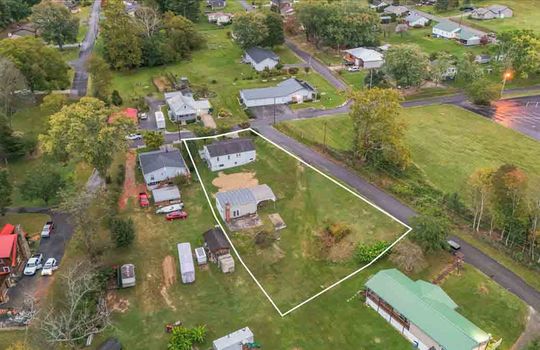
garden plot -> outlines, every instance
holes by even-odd
[[[213,142],[214,138],[184,140],[196,165],[197,172],[216,217],[226,232],[241,260],[263,292],[282,316],[301,306],[359,272],[366,264],[357,263],[354,257],[357,246],[361,244],[370,245],[383,241],[390,245],[408,232],[409,228],[337,182],[283,150],[252,131],[248,136],[253,138],[256,150],[256,161],[245,165],[212,173],[203,161],[196,156],[204,145]],[[275,195],[276,201],[269,200],[258,203],[257,213],[247,218],[256,218],[262,222],[259,226],[232,232],[222,218],[216,206],[216,196],[225,190],[252,189],[254,185],[267,185]],[[280,221],[285,224],[278,230],[275,225],[275,214],[279,215]]]

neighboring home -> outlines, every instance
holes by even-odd
[[[389,4],[382,0],[373,0],[369,5],[369,7],[375,10],[380,11],[386,7],[390,6],[389,5]]]
[[[456,66],[452,65],[450,65],[445,72],[443,72],[441,76],[443,80],[449,80],[454,79],[458,71]],[[431,60],[431,65],[435,65],[437,64],[437,60],[433,60],[432,62]]]
[[[157,188],[152,190],[152,197],[156,206],[161,206],[173,204],[181,202],[181,196],[179,188],[176,186],[168,186],[164,187]]]
[[[257,345],[254,342],[254,336],[251,330],[247,327],[246,327],[213,341],[212,350],[241,350],[255,348],[253,347]]]
[[[278,65],[279,61],[279,57],[275,53],[270,50],[258,47],[253,47],[245,51],[243,58],[243,62],[251,64],[254,69],[259,72],[263,71],[267,68],[272,69]]]
[[[161,150],[139,153],[139,164],[145,180],[146,185],[150,189],[158,188],[160,184],[169,182],[169,181],[178,176],[182,175],[189,176],[189,171],[179,150],[175,148],[170,148],[168,147]]]
[[[513,16],[513,10],[508,7],[509,6],[503,5],[492,5],[485,8],[477,8],[471,12],[470,17],[474,19],[480,20],[499,19],[508,18]]]
[[[425,27],[430,21],[429,19],[417,13],[414,12],[405,17],[405,21],[408,26],[413,27]]]
[[[203,233],[204,241],[204,247],[211,262],[217,263],[219,256],[226,255],[230,254],[231,246],[224,233],[219,226],[217,226]]]
[[[273,9],[279,9],[279,13],[283,16],[289,16],[294,15],[295,12],[293,6],[293,2],[297,2],[298,1],[288,0],[271,0],[270,3],[270,7]]]
[[[225,0],[206,0],[207,7],[211,8],[212,10],[215,9],[221,9],[226,7],[227,1]]]
[[[316,90],[311,85],[304,81],[299,80],[295,78],[290,78],[273,87],[250,89],[240,90],[240,102],[247,107],[267,106],[277,104],[301,103],[305,101],[310,101],[315,99],[317,95]]]
[[[211,171],[216,171],[226,169],[246,164],[255,161],[256,157],[255,147],[251,139],[247,138],[232,138],[214,142],[211,144],[204,146],[202,152],[203,157]]]
[[[413,281],[396,269],[380,270],[365,283],[366,304],[378,313],[407,339],[412,343],[414,348],[436,350],[486,350],[490,336],[456,311],[458,305],[438,286],[421,280]]]
[[[466,27],[462,27],[457,23],[449,20],[445,20],[440,22],[432,28],[432,35],[436,37],[440,37],[450,39],[454,39],[459,41],[467,46],[475,45],[479,45],[481,41],[481,37],[474,31]]]
[[[180,271],[182,283],[186,284],[195,282],[195,270],[191,248],[190,243],[178,243],[177,246],[180,267]]]
[[[402,6],[398,5],[397,6],[393,5],[391,5],[384,8],[384,13],[386,14],[395,15],[396,17],[400,17],[408,15],[409,11],[409,10],[406,6]]]
[[[347,50],[344,50],[345,53],[344,60],[356,66],[367,69],[376,69],[381,67],[384,63],[383,54],[377,51],[370,49],[360,47]]]
[[[481,54],[475,56],[474,62],[480,64],[486,64],[490,62],[491,60],[491,56],[488,54]]]
[[[265,184],[247,188],[233,190],[225,192],[218,192],[216,195],[216,206],[223,220],[229,222],[234,219],[250,215],[253,215],[257,213],[258,205],[266,201],[276,201],[276,197],[269,186]]]
[[[135,16],[135,12],[140,8],[140,5],[135,1],[124,1],[125,11],[129,16],[133,17]]]
[[[124,117],[129,119],[133,121],[136,126],[138,123],[138,110],[134,108],[125,108],[125,109],[118,113],[113,113],[108,119],[108,123],[111,123],[116,120],[120,117]]]
[[[210,23],[214,23],[221,26],[222,25],[230,24],[232,22],[233,14],[229,13],[218,12],[214,13],[209,13],[208,16],[208,20]]]
[[[30,256],[30,250],[25,237],[25,233],[21,230],[20,226],[16,227],[10,224],[5,224],[0,233],[0,304],[9,301],[8,293],[8,289],[14,285],[18,276],[20,275],[25,263]]]
[[[175,91],[173,92],[164,93],[164,97],[169,109],[169,117],[171,121],[184,123],[190,121],[194,121],[203,114],[208,114],[211,110],[211,105],[209,101],[205,99],[201,100],[195,100],[192,94],[188,92]]]

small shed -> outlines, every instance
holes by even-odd
[[[195,280],[195,271],[192,253],[191,251],[191,247],[190,243],[179,243],[177,246],[179,258],[181,279],[183,284],[193,283]]]
[[[170,204],[179,202],[181,198],[180,189],[176,186],[169,186],[165,187],[159,188],[152,190],[153,201],[158,205],[161,204]]]
[[[245,345],[254,344],[254,336],[252,332],[249,328],[250,327],[246,327],[213,341],[213,350],[242,350]]]
[[[120,267],[120,270],[118,276],[119,281],[118,285],[122,288],[133,287],[136,283],[135,270],[135,266],[132,264],[125,264]]]
[[[195,253],[198,265],[203,265],[207,264],[207,256],[205,251],[203,247],[199,247],[195,249]]]
[[[166,127],[166,123],[165,118],[163,112],[159,111],[158,110],[155,114],[156,125],[158,129],[165,129]]]
[[[218,257],[222,255],[230,254],[230,249],[231,247],[224,233],[218,225],[203,234],[205,244],[205,248],[208,250],[208,254],[212,262],[217,263]]]
[[[218,257],[218,266],[223,273],[230,273],[234,272],[235,269],[235,265],[233,257],[229,254],[225,254]]]

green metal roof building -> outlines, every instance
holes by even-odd
[[[389,269],[380,271],[366,282],[366,304],[375,310],[419,349],[424,350],[485,350],[491,337],[456,311],[458,306],[439,286],[420,280],[414,281],[396,269]]]

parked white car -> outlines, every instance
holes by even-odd
[[[57,269],[58,268],[56,259],[54,258],[49,258],[45,263],[42,269],[41,274],[42,276],[49,275],[49,276],[53,274],[53,271]]]
[[[173,212],[182,210],[184,206],[183,203],[178,203],[180,204],[175,204],[163,207],[156,210],[156,214],[165,214]]]
[[[142,120],[146,120],[148,117],[147,113],[145,112],[141,113],[140,112],[140,117],[138,117]]]
[[[37,270],[42,268],[42,266],[43,254],[39,253],[41,254],[36,254],[31,257],[27,262],[24,269],[24,275],[28,275],[29,276],[34,275],[37,271]]]
[[[358,66],[350,66],[352,67],[348,67],[348,71],[351,72],[356,72],[360,71],[360,67]]]
[[[49,238],[54,228],[54,225],[52,221],[48,221],[44,226],[41,232],[41,237],[45,238]]]
[[[142,139],[142,135],[138,133],[133,133],[135,134],[130,134],[126,136],[126,140],[138,140]]]

